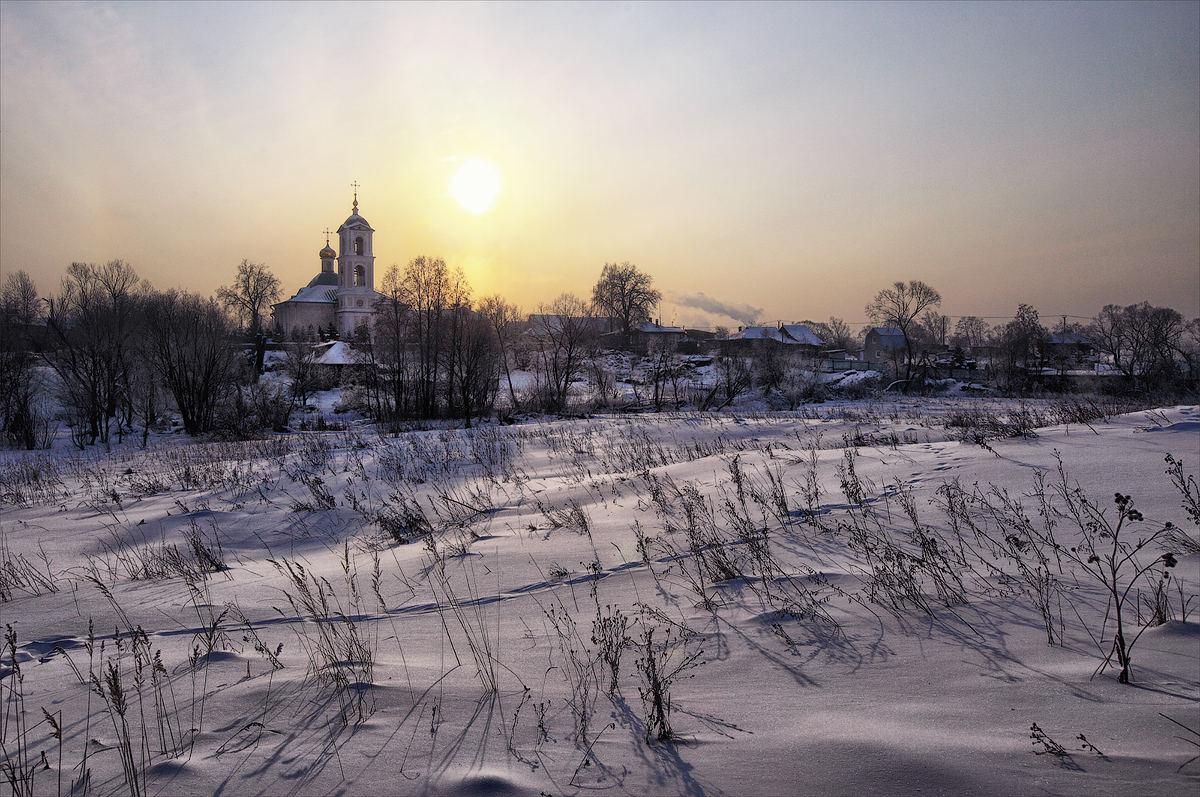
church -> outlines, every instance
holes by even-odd
[[[342,339],[352,337],[358,327],[369,326],[377,303],[382,296],[374,290],[373,230],[365,219],[359,215],[357,197],[355,192],[352,213],[337,230],[339,247],[336,252],[329,246],[328,231],[326,245],[319,253],[321,270],[308,284],[288,300],[273,305],[273,318],[285,336],[310,333],[315,337],[319,330],[334,328]]]

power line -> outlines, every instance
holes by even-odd
[[[976,318],[987,321],[998,320],[1013,320],[1017,316],[988,316],[966,315],[946,315],[942,317],[949,319]],[[1076,319],[1089,321],[1093,320],[1093,316],[1082,316],[1067,314],[1049,314],[1039,313],[1039,318],[1054,318],[1058,319],[1065,318]],[[843,321],[848,325],[855,325],[860,324],[867,325],[875,323],[869,320],[856,320],[852,321]]]

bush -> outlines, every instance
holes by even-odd
[[[862,378],[848,379],[844,377],[838,383],[827,386],[840,397],[854,400],[868,398],[882,387],[882,375],[878,372],[872,371]]]

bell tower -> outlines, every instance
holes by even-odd
[[[357,187],[356,182],[352,213],[338,229],[339,242],[338,255],[338,282],[336,316],[339,334],[344,338],[352,336],[357,327],[370,323],[375,295],[373,276],[375,258],[373,254],[373,230],[368,223],[358,212]]]

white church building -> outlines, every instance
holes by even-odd
[[[374,290],[373,229],[358,212],[357,196],[355,192],[352,213],[337,230],[339,247],[336,252],[329,245],[328,236],[325,247],[319,252],[321,271],[290,299],[273,305],[273,317],[285,336],[289,336],[294,332],[316,334],[332,325],[343,339],[351,337],[357,328],[370,324],[377,303],[382,296]]]

